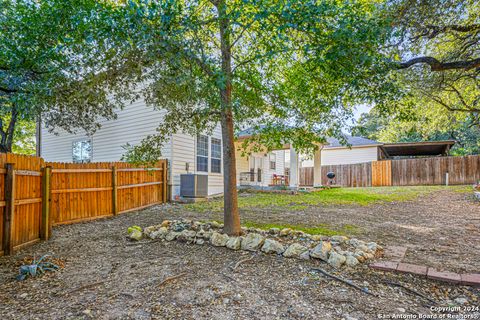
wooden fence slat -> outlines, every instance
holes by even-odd
[[[112,168],[112,209],[113,215],[117,215],[118,213],[118,196],[117,169],[114,165]]]
[[[50,212],[51,190],[51,167],[48,166],[43,169],[42,186],[42,214],[40,234],[40,238],[43,240],[49,240],[51,233]]]
[[[14,218],[15,204],[15,173],[14,169],[15,165],[12,163],[6,163],[6,172],[4,186],[5,207],[3,221],[3,248],[4,254],[8,255],[13,253],[14,240],[13,239]]]

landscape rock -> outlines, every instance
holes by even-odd
[[[196,232],[192,230],[190,230],[184,229],[178,236],[178,240],[187,241],[193,241],[196,235]]]
[[[254,233],[249,233],[242,239],[241,244],[241,249],[244,250],[251,251],[255,251],[259,249],[262,245],[264,243],[265,239],[264,237],[258,234]]]
[[[301,254],[300,254],[299,258],[302,260],[310,260],[310,253],[308,249],[307,251],[306,251]]]
[[[320,259],[325,261],[329,260],[328,259],[329,254],[332,249],[332,246],[330,242],[326,241],[321,241],[312,251],[310,254],[311,257]]]
[[[210,243],[214,246],[219,246],[217,247],[225,246],[228,240],[229,240],[229,236],[225,234],[222,234],[217,232],[213,232],[210,238]]]
[[[172,241],[176,239],[180,233],[178,232],[173,231],[169,231],[165,236],[165,240],[170,241]]]
[[[242,241],[241,237],[230,237],[227,242],[226,245],[227,248],[234,250],[239,250],[241,247],[241,241]]]
[[[292,231],[292,229],[290,228],[285,228],[281,230],[279,234],[281,236],[288,236]]]
[[[200,238],[198,239],[196,239],[195,243],[199,245],[203,245],[205,242],[205,240]]]
[[[170,225],[171,221],[169,220],[164,220],[161,225],[163,227],[168,227]]]
[[[300,257],[300,255],[306,251],[308,251],[308,248],[298,243],[293,243],[287,248],[283,254],[284,257]]]
[[[336,268],[338,268],[342,266],[345,262],[346,261],[346,257],[332,250],[330,253],[329,258],[327,262],[332,266]]]
[[[341,243],[345,243],[348,239],[349,238],[345,236],[335,235],[331,237],[331,241]]]
[[[352,255],[347,255],[346,258],[345,262],[346,266],[351,267],[353,267],[359,264],[359,262],[357,258],[356,258]]]
[[[268,230],[269,234],[270,234],[274,235],[279,234],[280,230],[279,228],[271,228]]]
[[[211,221],[213,222],[210,222],[211,227],[213,228],[217,228],[217,229],[222,227],[222,225],[216,221]]]
[[[165,237],[168,233],[168,229],[165,227],[160,227],[159,229],[150,233],[149,237],[152,239],[161,239],[165,238]]]
[[[133,240],[139,241],[140,240],[143,238],[143,235],[141,231],[134,229],[130,231],[129,237],[132,241]]]
[[[261,251],[265,253],[269,253],[282,254],[285,250],[284,246],[279,242],[275,240],[270,239],[266,239],[261,249]]]

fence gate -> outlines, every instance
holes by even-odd
[[[391,160],[384,160],[380,161],[372,161],[371,166],[372,166],[371,171],[372,169],[372,186],[376,187],[377,186],[392,186],[392,171]]]

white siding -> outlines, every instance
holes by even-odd
[[[100,121],[102,127],[94,135],[90,137],[92,141],[93,162],[110,161],[119,161],[125,151],[123,147],[126,143],[137,144],[146,136],[153,133],[163,119],[164,112],[146,106],[144,100],[139,100],[117,112],[118,119],[109,121]],[[72,142],[86,137],[85,133],[74,135],[62,132],[57,135],[49,133],[48,130],[42,127],[41,134],[41,155],[47,161],[72,162]],[[168,141],[162,149],[163,158],[170,159],[171,152],[170,149],[171,145]]]
[[[180,194],[180,174],[190,173],[207,174],[207,173],[196,171],[196,138],[186,134],[174,134],[172,142],[173,146],[172,163],[172,192],[174,197]],[[208,191],[209,195],[215,195],[223,192],[223,162],[222,165],[221,173],[212,173],[210,169],[211,144],[209,138],[209,154]],[[209,137],[213,137],[221,140],[221,128],[218,124],[213,133]],[[188,173],[186,169],[187,163],[189,168]]]
[[[372,161],[376,161],[378,156],[377,154],[378,146],[372,146],[370,147],[355,147],[351,149],[347,148],[341,148],[323,149],[321,152],[321,165],[327,165],[350,164],[368,162]]]
[[[263,153],[252,153],[250,156],[253,157],[257,157],[262,159],[262,181],[261,186],[267,186],[273,183],[272,182],[273,174],[284,175],[285,171],[285,150],[277,150],[271,152],[276,154],[276,169],[270,169],[269,154]],[[240,173],[245,172],[249,172],[250,169],[249,155],[241,156],[241,151],[237,151],[236,158],[237,184],[239,184],[240,180]]]

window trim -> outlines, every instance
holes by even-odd
[[[222,142],[221,138],[211,137],[210,138],[210,152],[211,150],[210,157],[210,173],[219,174],[223,173],[222,172]],[[213,140],[217,140],[219,144],[220,152],[219,157],[214,157],[213,154]],[[219,160],[220,164],[219,165],[219,171],[213,171],[212,168],[212,160]]]
[[[269,169],[272,170],[276,170],[276,154],[272,152],[272,153],[269,154]],[[272,162],[272,155],[274,159]]]
[[[87,163],[92,163],[93,161],[93,139],[90,137],[84,137],[86,138],[81,138],[73,140],[71,146],[72,146],[71,153],[72,159],[72,163],[78,163],[76,164]],[[74,156],[74,145],[77,143],[82,143],[84,142],[89,142],[90,144],[90,153],[89,157],[88,162],[84,162],[83,157],[81,161],[75,161]]]
[[[198,134],[196,138],[195,145],[195,160],[196,164],[195,166],[196,172],[205,173],[209,173],[210,151],[210,141],[209,137],[210,136]],[[207,146],[206,151],[207,155],[199,155],[199,138],[202,137],[206,137]],[[199,160],[198,162],[199,157],[202,158],[206,158],[207,160],[207,166],[206,170],[200,170],[199,167]]]

